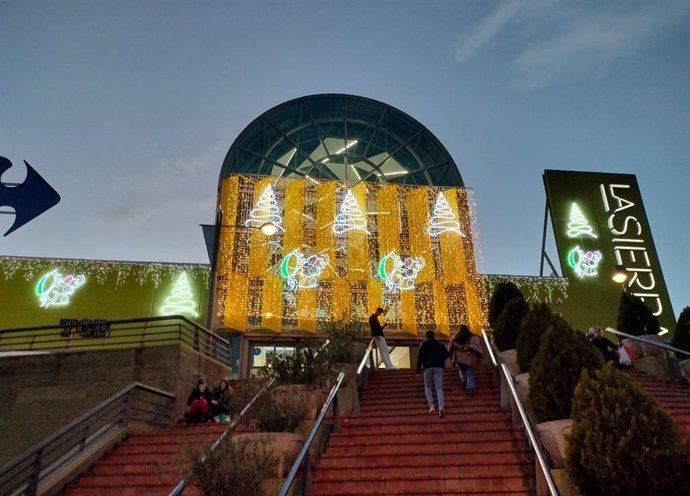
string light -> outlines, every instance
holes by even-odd
[[[485,320],[487,303],[484,282],[478,275],[475,259],[476,220],[473,195],[463,188],[434,188],[386,183],[361,183],[351,186],[341,181],[311,181],[307,178],[282,177],[278,179],[255,175],[232,175],[222,182],[220,203],[224,224],[235,225],[242,223],[265,188],[266,180],[271,181],[277,208],[286,213],[283,220],[284,232],[277,236],[270,252],[261,239],[240,229],[225,229],[221,232],[218,253],[218,281],[215,306],[220,327],[242,330],[254,328],[318,330],[328,321],[341,319],[364,323],[373,309],[383,304],[389,307],[386,318],[393,328],[416,333],[433,327],[446,334],[451,327],[467,322],[476,330]],[[443,215],[450,215],[458,230],[431,237],[427,229],[440,194],[443,198]],[[311,278],[305,277],[304,266],[311,256],[324,257],[323,263],[314,258]],[[387,255],[382,278],[379,270],[381,262]]]

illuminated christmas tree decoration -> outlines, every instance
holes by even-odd
[[[575,273],[579,278],[590,277],[594,277],[598,275],[598,267],[603,257],[600,251],[588,251],[586,252],[577,246],[568,253],[568,263],[573,269]]]
[[[280,231],[284,231],[283,225],[283,221],[272,186],[269,184],[263,191],[258,200],[255,207],[249,212],[249,217],[245,222],[245,226],[259,228],[269,222],[276,226]]]
[[[295,249],[287,254],[283,259],[280,265],[280,274],[286,281],[286,286],[289,291],[295,291],[299,288],[308,289],[318,287],[318,279],[322,272],[329,262],[329,258],[327,254],[319,255],[304,256],[299,249]]]
[[[36,293],[39,297],[40,307],[47,308],[53,305],[60,306],[69,304],[70,298],[78,288],[84,284],[86,280],[85,275],[68,275],[63,277],[60,273],[59,269],[55,269],[42,276],[39,280],[36,287]]]
[[[370,234],[366,228],[367,222],[359,205],[351,190],[348,189],[340,209],[340,213],[336,215],[332,228],[334,234],[342,234],[351,231],[358,230]]]
[[[415,280],[420,270],[424,267],[425,263],[424,259],[420,257],[415,258],[407,257],[403,260],[394,252],[390,252],[381,259],[378,268],[378,275],[384,282],[387,292],[410,290],[415,288]]]
[[[597,235],[593,231],[592,227],[576,203],[573,203],[571,209],[569,220],[567,227],[567,236],[570,238],[578,238],[587,236],[588,237],[596,239]]]
[[[465,235],[461,230],[460,225],[448,202],[442,192],[439,192],[435,204],[432,217],[429,221],[428,229],[428,233],[432,238],[446,232],[453,232],[459,234],[464,237]]]
[[[186,272],[182,272],[175,282],[171,294],[165,299],[165,304],[161,309],[161,315],[171,315],[186,314],[197,318],[198,314],[196,307],[196,303],[193,297],[192,289],[187,276]]]

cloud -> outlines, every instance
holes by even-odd
[[[532,0],[528,2],[514,1],[507,1],[499,3],[498,7],[491,13],[474,29],[470,32],[460,37],[455,57],[462,62],[466,61],[474,57],[483,47],[491,42],[512,25],[518,25],[523,23],[528,19],[539,17],[544,13],[549,11],[559,0]]]
[[[89,220],[90,224],[106,229],[121,229],[144,224],[161,219],[173,224],[176,217],[202,215],[206,218],[212,216],[215,211],[217,180],[223,158],[227,150],[225,142],[219,142],[195,156],[187,156],[172,160],[163,161],[156,167],[142,170],[138,173],[121,178],[112,184],[107,195],[108,200],[102,208],[94,212]]]
[[[687,21],[690,14],[690,0],[667,0],[654,2],[629,1],[616,3],[583,2],[559,4],[549,1],[535,3],[502,2],[475,30],[464,38],[457,53],[458,60],[465,61],[479,53],[490,42],[511,42],[515,47],[510,66],[516,87],[522,90],[530,90],[587,79],[602,77],[616,61],[631,57],[638,51]]]

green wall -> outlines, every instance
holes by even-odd
[[[208,297],[209,269],[208,265],[190,264],[172,264],[39,258],[0,257],[0,329],[59,324],[61,319],[72,319],[113,320],[179,314],[205,326]],[[36,292],[42,277],[53,272],[44,279],[43,289],[44,299]],[[77,284],[82,275],[84,279],[82,285]]]

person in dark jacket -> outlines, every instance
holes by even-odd
[[[426,339],[421,343],[418,354],[416,368],[418,374],[424,371],[424,384],[425,394],[429,408],[430,413],[436,413],[433,397],[432,388],[432,379],[435,386],[438,400],[439,414],[441,418],[445,417],[443,383],[443,371],[447,357],[448,358],[448,351],[444,345],[435,339],[434,331],[428,330],[425,335]]]
[[[213,390],[212,401],[210,407],[210,417],[216,422],[230,422],[231,395],[234,389],[229,384],[227,380],[224,379],[220,381],[218,386]]]
[[[385,324],[381,325],[379,318],[384,312],[383,308],[378,307],[373,314],[370,315],[369,320],[370,331],[375,342],[381,358],[387,369],[396,369],[391,360],[387,344],[383,331]]]
[[[606,362],[612,362],[617,365],[618,361],[616,355],[617,346],[607,338],[602,335],[602,331],[600,327],[591,327],[587,334],[587,338],[591,344],[600,350]]]
[[[189,409],[186,415],[187,421],[191,423],[201,423],[209,420],[210,405],[212,404],[212,395],[208,388],[204,379],[199,379],[196,386],[189,395],[187,402]]]

